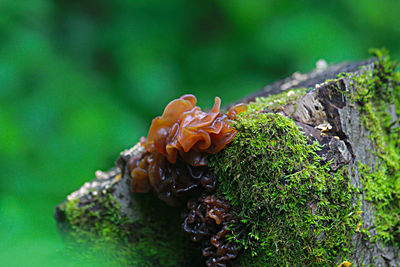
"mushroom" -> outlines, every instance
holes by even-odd
[[[196,104],[196,97],[192,95],[184,95],[178,99],[171,101],[165,109],[162,115],[153,120],[147,138],[140,141],[147,151],[140,156],[133,157],[128,163],[128,169],[132,178],[132,186],[133,192],[146,193],[152,188],[157,192],[158,197],[170,205],[177,205],[179,197],[191,192],[200,185],[208,192],[212,192],[216,184],[215,175],[200,168],[208,164],[207,155],[217,153],[233,140],[237,132],[232,125],[237,114],[246,110],[247,106],[243,104],[239,104],[230,108],[227,114],[221,113],[220,108],[221,101],[219,97],[215,98],[214,107],[208,112],[203,112]],[[188,164],[183,163],[181,159]]]

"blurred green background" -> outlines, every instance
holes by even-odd
[[[153,117],[160,114],[167,103],[185,93],[192,93],[198,96],[200,106],[207,108],[212,107],[214,95],[221,96],[224,105],[256,91],[263,86],[296,71],[306,72],[312,69],[318,59],[323,58],[329,63],[369,58],[368,48],[386,46],[396,60],[400,58],[400,0],[306,1],[218,0],[214,1],[152,0],[142,1],[106,0],[0,0],[0,266],[66,266],[69,259],[62,261],[62,244],[53,219],[54,207],[70,193],[92,178],[97,169],[105,170],[112,166],[120,151],[135,144],[140,136],[145,135]]]

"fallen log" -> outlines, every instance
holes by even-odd
[[[97,171],[95,180],[86,183],[56,207],[55,217],[60,231],[64,237],[68,248],[75,247],[75,258],[89,262],[113,263],[124,266],[204,266],[205,259],[201,256],[207,254],[207,266],[274,266],[279,264],[292,265],[353,265],[400,266],[400,133],[399,128],[400,100],[400,74],[395,72],[395,63],[378,51],[377,58],[363,62],[345,63],[317,69],[307,74],[296,73],[291,77],[267,86],[255,94],[240,101],[249,104],[248,110],[239,116],[234,128],[239,131],[233,142],[216,155],[210,157],[208,168],[217,178],[216,196],[228,202],[233,218],[229,223],[228,235],[210,243],[208,235],[201,243],[192,243],[180,228],[191,208],[185,208],[188,198],[184,198],[180,207],[169,207],[152,193],[132,193],[132,180],[128,166],[129,160],[146,152],[140,143],[122,152],[114,168],[106,172]],[[215,243],[234,244],[237,250],[230,260],[221,259],[221,251]],[[202,205],[200,194],[197,190],[191,203]]]

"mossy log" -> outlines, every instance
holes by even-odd
[[[210,167],[218,176],[218,194],[231,202],[238,220],[232,227],[232,239],[240,249],[238,259],[231,263],[236,266],[310,265],[333,266],[351,264],[355,266],[400,266],[400,215],[399,124],[400,78],[388,56],[362,62],[346,63],[317,69],[307,74],[297,74],[267,86],[255,94],[238,102],[251,103],[246,114],[240,117],[236,126],[239,132],[233,143],[216,156],[210,159]],[[127,163],[131,157],[143,152],[143,146],[137,145],[122,152],[114,168],[107,172],[97,171],[95,180],[86,183],[56,208],[55,218],[68,247],[78,247],[73,257],[89,264],[106,262],[118,266],[204,266],[201,251],[181,230],[180,208],[169,207],[152,194],[133,194],[131,187],[131,179],[127,169]]]

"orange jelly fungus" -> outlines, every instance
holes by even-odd
[[[147,139],[141,141],[147,152],[137,158],[132,158],[128,164],[128,169],[132,178],[132,187],[134,192],[148,192],[151,187],[159,194],[159,197],[168,203],[173,204],[172,198],[178,183],[180,186],[185,183],[185,189],[194,187],[193,184],[199,184],[198,179],[194,176],[184,183],[181,181],[190,178],[185,178],[181,175],[172,174],[171,167],[177,163],[178,155],[187,163],[194,168],[207,165],[207,155],[217,153],[233,140],[237,131],[232,127],[233,121],[238,113],[245,111],[247,107],[245,104],[239,104],[230,108],[227,114],[221,113],[220,108],[221,101],[219,97],[215,97],[215,103],[212,109],[208,112],[203,112],[200,108],[196,106],[196,97],[192,95],[184,95],[178,99],[174,100],[167,105],[162,115],[154,119],[150,128]],[[204,178],[200,184],[204,184],[208,178]]]
[[[246,110],[246,105],[242,104],[234,106],[225,114],[220,112],[220,107],[221,101],[219,97],[215,97],[215,103],[212,109],[207,113],[202,111],[196,104],[196,97],[192,95],[185,95],[169,103],[161,116],[154,119],[150,128],[147,140],[144,144],[147,151],[152,152],[157,151],[166,157],[169,162],[173,164],[176,162],[178,154],[189,164],[193,166],[207,165],[206,158],[208,154],[215,154],[225,147],[233,139],[236,134],[236,130],[231,125],[237,113]]]

